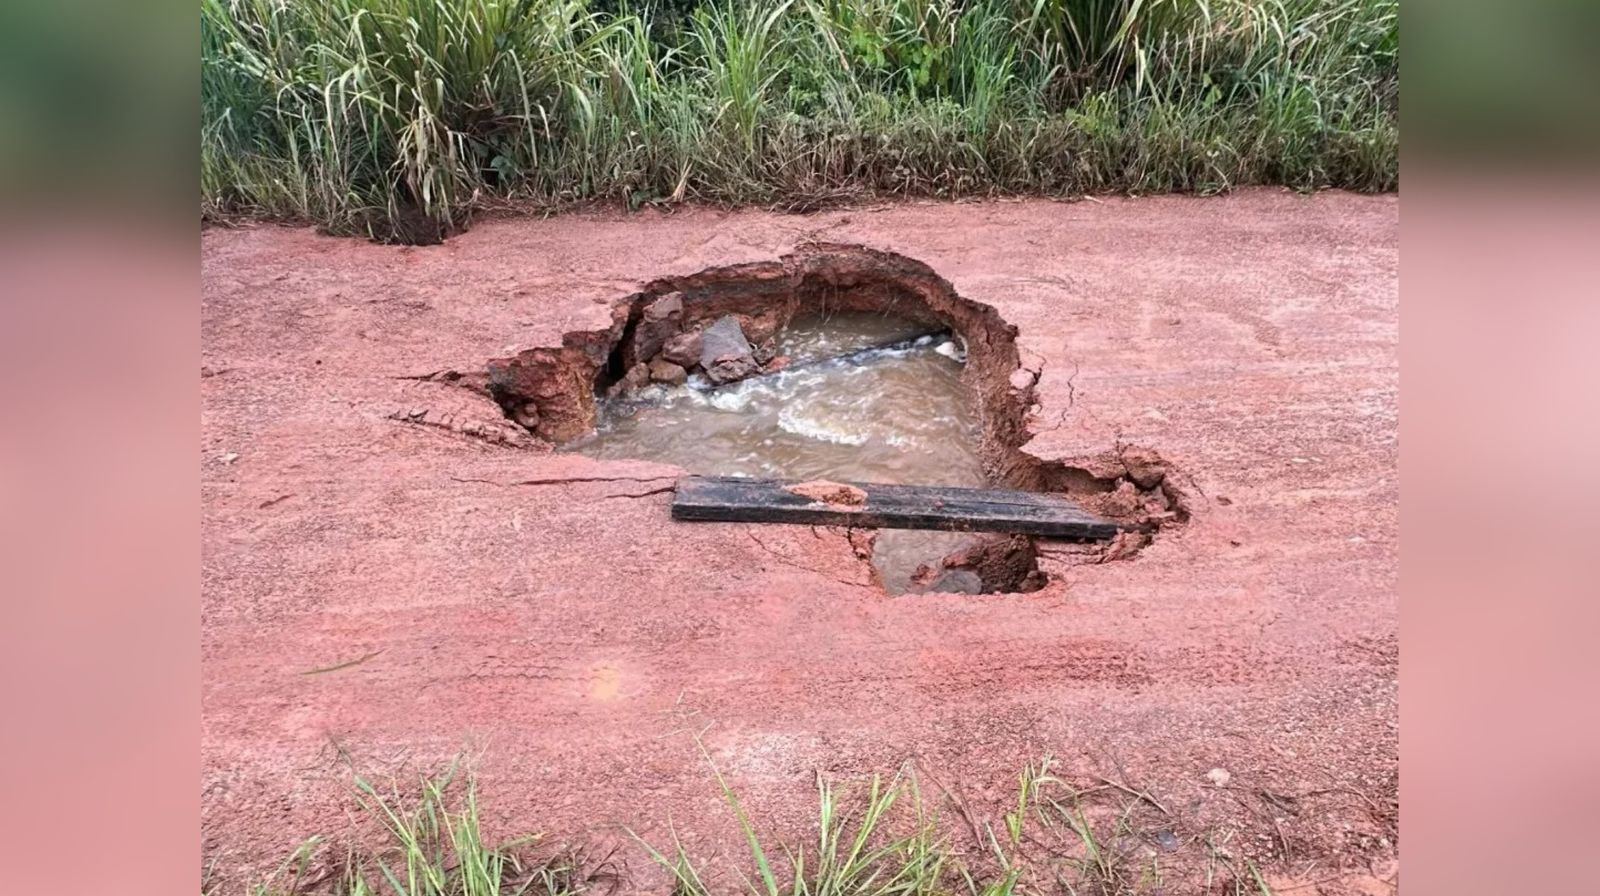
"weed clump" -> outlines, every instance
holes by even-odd
[[[1012,802],[991,819],[976,815],[957,795],[939,785],[942,796],[925,795],[914,763],[843,788],[817,775],[814,832],[806,842],[778,841],[764,835],[701,744],[713,780],[738,824],[746,850],[714,859],[695,855],[673,832],[670,843],[654,843],[628,832],[666,877],[673,896],[826,896],[1003,896],[1051,892],[1121,896],[1189,891],[1237,895],[1270,893],[1255,861],[1235,856],[1225,845],[1231,834],[1214,830],[1179,836],[1178,818],[1148,790],[1104,778],[1078,784],[1059,774],[1049,756],[1024,768],[1016,778]],[[354,779],[361,821],[376,824],[382,840],[340,850],[320,835],[304,842],[269,877],[250,888],[251,896],[603,896],[638,888],[614,849],[598,860],[581,848],[548,846],[538,834],[493,844],[484,837],[474,781],[455,767],[439,775],[420,779],[420,792],[381,791],[364,778]],[[221,896],[215,881],[202,881],[201,896]]]
[[[294,850],[265,881],[258,881],[248,892],[253,896],[376,896],[457,896],[576,896],[615,876],[607,858],[595,861],[579,849],[546,848],[541,834],[530,834],[495,843],[484,836],[474,779],[454,765],[440,774],[422,777],[415,792],[381,791],[364,777],[354,779],[355,798],[362,820],[376,823],[382,833],[381,846],[337,849],[322,835],[311,837]],[[222,896],[216,883],[202,879],[201,896]]]

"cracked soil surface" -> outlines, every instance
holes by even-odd
[[[1297,892],[1388,893],[1397,872],[1398,682],[1398,197],[1246,191],[1225,197],[898,205],[803,215],[703,210],[488,220],[437,247],[386,247],[289,228],[209,229],[202,234],[202,848],[222,875],[240,881],[274,864],[307,835],[344,826],[350,764],[369,776],[408,775],[474,756],[488,825],[622,845],[628,891],[660,891],[663,881],[618,826],[664,841],[669,817],[691,850],[737,852],[739,834],[692,736],[694,732],[766,832],[802,839],[814,814],[814,772],[848,780],[913,761],[983,818],[1006,811],[1020,767],[1050,752],[1064,775],[1114,780],[1159,796],[1163,825],[1188,843],[1219,834]],[[1188,477],[1192,518],[1125,562],[1075,563],[1041,544],[1044,590],[1022,595],[883,595],[847,533],[806,527],[670,523],[672,467],[551,453],[482,396],[430,374],[482,369],[484,361],[609,325],[611,305],[651,279],[776,258],[810,239],[866,245],[919,260],[1020,330],[1017,346],[1037,401],[1026,452],[1046,460],[1099,456],[1121,444],[1151,447]]]

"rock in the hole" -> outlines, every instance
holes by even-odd
[[[518,424],[531,431],[536,430],[538,426],[540,417],[537,405],[531,401],[521,405],[513,416],[514,421]]]
[[[918,568],[917,575],[922,577],[920,582],[915,575],[912,582],[923,592],[978,594],[984,593],[984,583],[980,575],[971,569],[959,568],[934,568],[926,566]]]
[[[671,337],[663,344],[659,357],[685,369],[691,369],[700,363],[702,351],[702,337],[698,330],[684,332]]]
[[[634,338],[634,358],[641,362],[648,362],[662,349],[667,341],[681,332],[683,309],[682,296],[678,293],[670,293],[654,300],[644,307]]]
[[[744,378],[758,371],[759,367],[752,354],[752,349],[741,328],[737,319],[730,315],[719,319],[702,333],[702,347],[700,362],[708,378],[715,384],[722,384]]]
[[[608,397],[616,397],[634,392],[648,384],[650,380],[650,369],[646,364],[640,363],[630,367],[622,378],[610,387],[607,393]]]
[[[687,372],[683,366],[658,357],[649,363],[648,368],[651,381],[675,385],[683,384],[687,379]]]

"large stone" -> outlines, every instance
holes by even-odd
[[[644,307],[633,340],[633,360],[637,362],[647,362],[656,356],[668,340],[681,332],[683,311],[682,296],[678,293],[670,293],[654,300]]]
[[[703,340],[699,331],[687,331],[669,338],[662,347],[658,357],[688,370],[700,364]]]
[[[702,346],[700,363],[708,379],[717,384],[738,380],[758,372],[760,367],[753,356],[752,349],[741,328],[737,319],[729,315],[719,319],[702,333]]]

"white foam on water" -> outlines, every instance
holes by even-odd
[[[848,431],[816,420],[804,418],[794,407],[786,407],[778,413],[778,427],[785,432],[805,438],[851,446],[859,446],[865,444],[869,438],[867,434]]]
[[[742,412],[750,406],[754,396],[747,391],[739,390],[728,390],[709,393],[706,399],[707,404],[716,409],[728,412]]]

